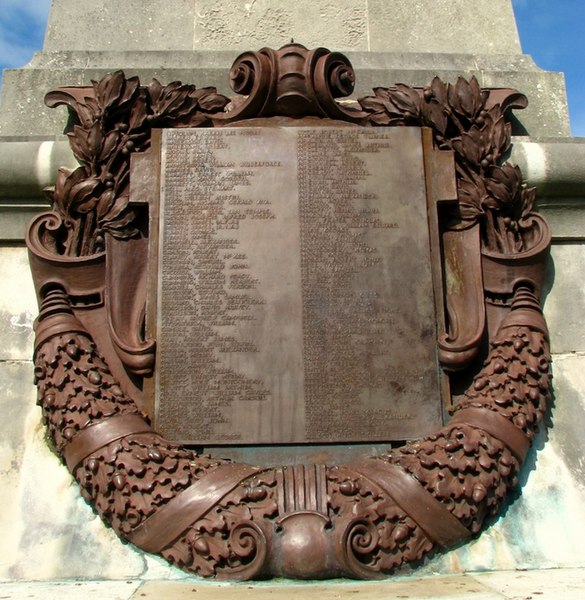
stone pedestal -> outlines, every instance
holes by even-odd
[[[23,69],[6,70],[4,77],[2,109],[0,113],[0,136],[50,136],[59,134],[63,126],[63,115],[45,108],[42,101],[45,91],[55,86],[86,84],[111,70],[124,69],[127,75],[139,75],[144,82],[155,76],[164,84],[176,79],[202,86],[214,85],[223,93],[230,93],[226,74],[238,53],[267,46],[277,48],[293,39],[309,48],[321,46],[346,53],[357,71],[356,97],[369,94],[372,87],[400,82],[410,85],[427,85],[435,74],[451,82],[459,76],[476,76],[483,87],[510,87],[519,89],[530,98],[530,107],[522,114],[522,125],[530,136],[570,136],[563,75],[540,70],[528,56],[522,55],[510,0],[387,1],[383,0],[258,1],[162,0],[138,1],[96,0],[90,6],[70,0],[56,0],[53,4],[43,50]]]

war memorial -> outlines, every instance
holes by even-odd
[[[2,389],[2,585],[93,585],[97,594],[155,597],[198,589],[214,594],[242,593],[215,583],[260,580],[245,593],[289,594],[291,582],[325,580],[320,590],[347,589],[383,595],[413,590],[427,577],[440,577],[447,587],[462,573],[506,574],[528,572],[543,580],[552,568],[578,580],[585,561],[585,500],[582,432],[585,422],[585,287],[585,142],[571,136],[562,74],[543,71],[521,49],[510,1],[392,2],[135,2],[54,0],[43,48],[27,66],[4,72],[0,118],[0,263],[2,271],[0,384]],[[467,578],[458,594],[486,592],[479,580]]]

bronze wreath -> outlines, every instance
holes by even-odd
[[[526,98],[511,90],[482,91],[474,78],[447,85],[435,77],[429,88],[380,88],[356,105],[339,103],[333,98],[351,93],[354,74],[346,57],[320,49],[309,51],[295,43],[284,48],[243,54],[231,71],[235,91],[249,96],[232,101],[209,88],[153,82],[147,87],[117,71],[88,88],[61,88],[47,95],[48,106],[65,103],[72,109],[71,146],[82,166],[72,172],[61,170],[52,191],[53,211],[37,218],[28,229],[27,242],[40,304],[34,356],[39,403],[54,446],[103,520],[125,539],[195,574],[220,578],[297,577],[380,577],[439,548],[451,548],[478,533],[487,517],[495,514],[516,478],[550,397],[550,360],[548,334],[539,304],[543,263],[550,241],[548,226],[533,210],[534,191],[525,187],[519,169],[502,161],[510,147],[511,129],[507,109],[524,107]],[[444,235],[480,228],[484,286],[493,316],[489,323],[489,352],[484,363],[453,408],[451,421],[437,433],[381,455],[338,466],[310,465],[266,469],[201,455],[170,443],[153,431],[134,399],[125,392],[100,348],[106,342],[89,334],[104,317],[102,292],[105,276],[105,236],[120,240],[137,238],[141,227],[139,217],[128,204],[130,155],[149,149],[151,128],[220,126],[238,120],[279,115],[294,118],[308,115],[350,121],[366,126],[416,125],[431,128],[436,146],[455,153],[459,204],[448,217]],[[451,331],[439,343],[445,368],[463,368],[475,358],[485,326],[482,312],[463,332]],[[137,352],[120,341],[130,371],[139,375],[151,371],[155,347],[147,340],[136,340]],[[303,73],[304,91],[290,95],[282,69]],[[449,315],[457,313],[457,297],[446,308]]]

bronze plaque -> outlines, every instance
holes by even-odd
[[[550,346],[540,303],[551,238],[550,227],[534,209],[535,190],[526,186],[519,169],[503,161],[511,142],[511,108],[524,108],[527,98],[513,89],[482,90],[474,78],[447,84],[435,77],[426,88],[380,87],[357,104],[335,100],[352,92],[355,73],[344,55],[291,44],[240,55],[229,72],[236,97],[219,96],[214,88],[153,81],[147,87],[117,71],[88,87],[59,87],[46,96],[47,105],[70,107],[70,143],[80,167],[60,170],[51,195],[54,210],[35,217],[25,236],[41,312],[35,324],[35,379],[49,439],[95,509],[116,533],[145,552],[156,553],[196,575],[219,579],[379,577],[420,562],[423,554],[457,546],[479,531],[513,485],[551,398]],[[154,415],[154,374],[158,377],[157,417],[170,436],[204,445],[203,453],[169,443],[146,420]],[[341,120],[359,129],[212,130],[228,126],[338,126]],[[449,424],[439,429],[439,406],[425,403],[437,395],[436,357]],[[421,435],[413,445],[383,450],[376,438],[407,437]],[[210,128],[168,133],[160,147],[164,125]],[[384,130],[381,126],[415,124],[422,130]],[[436,320],[429,300],[435,289]]]
[[[421,128],[247,128],[164,130],[161,148],[161,191],[157,314],[157,355],[154,422],[163,435],[178,441],[203,445],[349,442],[406,439],[429,433],[441,426],[441,407],[436,346],[436,329]]]

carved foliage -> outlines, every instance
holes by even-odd
[[[422,89],[399,84],[391,88],[375,88],[375,96],[361,99],[360,103],[373,125],[420,125],[432,128],[438,148],[452,150],[455,154],[458,189],[458,208],[450,226],[457,228],[466,227],[478,221],[482,223],[483,242],[486,249],[510,255],[525,250],[525,236],[526,220],[534,208],[535,190],[524,185],[519,168],[502,162],[510,149],[511,137],[511,125],[505,116],[508,109],[525,107],[527,103],[523,95],[509,90],[504,98],[493,98],[489,91],[481,89],[474,76],[468,81],[460,77],[456,84],[447,84],[435,77],[430,86]]]
[[[516,485],[519,463],[502,442],[483,431],[465,425],[449,426],[433,436],[407,445],[398,451],[387,456],[388,461],[401,466],[414,476],[421,484],[469,529],[474,533],[479,532],[485,516],[495,514],[507,491]]]
[[[75,472],[83,493],[106,522],[122,535],[128,535],[159,509],[222,463],[175,446],[152,434],[129,435],[108,444],[84,459]],[[516,484],[519,462],[503,442],[479,428],[457,424],[448,426],[436,434],[382,456],[378,460],[395,464],[413,475],[427,491],[474,533],[479,531],[486,516],[494,514],[508,489]],[[436,547],[414,519],[383,490],[354,471],[350,465],[327,469],[327,514],[338,564],[330,573],[366,577],[391,572],[403,564],[417,561]],[[267,564],[279,514],[277,496],[280,492],[272,469],[243,481],[161,552],[165,559],[203,576],[253,577],[270,573]],[[62,450],[83,427],[100,423],[119,410],[136,410],[132,402],[117,391],[116,385],[88,336],[80,333],[54,336],[41,344],[36,356],[40,401],[54,439]],[[520,324],[503,328],[501,336],[493,343],[492,352],[475,382],[481,382],[491,373],[501,373],[500,362],[506,361],[511,373],[510,379],[491,386],[493,394],[474,389],[460,410],[472,406],[500,413],[528,433],[535,431],[549,394],[549,359],[545,333]],[[528,386],[524,400],[513,400],[514,415],[500,398],[513,393],[519,382]],[[80,403],[75,398],[85,398],[89,392],[97,401]],[[60,360],[54,361],[51,349],[56,349]],[[67,401],[56,405],[53,397]]]
[[[133,401],[124,394],[118,382],[114,379],[92,340],[84,335],[72,333],[53,337],[42,345],[35,355],[35,380],[38,390],[38,402],[43,410],[43,417],[57,451],[62,451],[67,442],[74,438],[76,434],[93,422],[117,414],[140,414]]]
[[[399,464],[414,476],[434,497],[438,499],[475,534],[480,530],[485,517],[496,513],[508,489],[516,486],[520,462],[503,442],[479,427],[457,424],[448,426],[434,436],[408,444],[386,456],[385,460]],[[542,419],[550,396],[551,384],[550,357],[546,332],[533,328],[519,325],[502,328],[496,339],[492,342],[490,355],[456,410],[460,412],[470,408],[488,409],[504,417],[528,438],[532,439]]]
[[[368,578],[380,573],[391,573],[404,564],[416,562],[433,549],[433,543],[425,534],[418,524],[401,509],[391,497],[374,484],[356,473],[350,468],[343,466],[331,468],[328,475],[329,507],[334,529],[344,533],[339,540],[339,549],[348,573],[354,576]]]
[[[163,505],[203,476],[206,472],[224,461],[199,456],[195,453],[169,443],[156,434],[131,434],[105,445],[82,461],[73,473],[81,487],[83,497],[91,503],[104,521],[122,535],[127,534]],[[35,369],[39,400],[44,419],[56,449],[63,455],[69,443],[83,431],[97,424],[107,422],[110,417],[125,414],[140,414],[133,401],[125,395],[105,364],[95,345],[87,334],[81,332],[57,335],[44,342],[37,351],[35,357]],[[61,322],[66,330],[70,319],[66,318]]]
[[[67,133],[73,152],[82,165],[73,171],[60,169],[54,189],[47,190],[55,209],[64,220],[66,228],[61,237],[61,253],[73,256],[89,255],[103,250],[105,231],[120,239],[137,235],[138,231],[133,223],[135,215],[128,206],[129,156],[132,152],[146,150],[149,146],[152,127],[195,127],[208,124],[210,115],[224,109],[229,99],[217,94],[214,88],[197,89],[192,85],[186,85],[176,82],[163,86],[155,79],[147,86],[141,86],[138,77],[126,78],[122,70],[107,75],[98,82],[94,81],[91,88],[60,88],[47,94],[45,101],[51,108],[65,103],[70,108],[71,124]]]
[[[126,437],[111,443],[93,454],[82,463],[75,473],[85,499],[92,504],[102,519],[122,535],[127,535],[162,506],[203,476],[211,468],[222,462],[199,456],[195,453],[172,444],[155,434],[139,434]]]
[[[102,251],[104,231],[122,239],[137,233],[127,201],[129,154],[148,148],[151,127],[209,125],[213,114],[218,121],[270,114],[298,115],[310,110],[321,116],[335,114],[370,125],[424,125],[432,128],[438,146],[455,152],[460,201],[450,226],[461,229],[480,221],[485,249],[504,254],[523,253],[529,238],[534,192],[524,186],[519,169],[501,163],[509,148],[511,131],[505,111],[526,101],[520,94],[497,95],[480,89],[475,79],[450,85],[436,79],[424,91],[403,86],[375,89],[375,96],[361,100],[363,113],[338,110],[330,102],[351,87],[353,74],[345,59],[296,46],[242,55],[231,72],[237,89],[251,98],[236,105],[231,116],[221,112],[228,102],[209,87],[201,90],[179,84],[141,86],[118,71],[87,88],[63,88],[47,96],[49,106],[65,103],[73,109],[74,122],[68,136],[82,167],[70,173],[62,170],[51,196],[64,225],[48,231],[61,235],[45,244],[48,252],[71,256],[86,255]],[[154,433],[126,432],[113,439],[106,437],[72,467],[83,493],[106,522],[122,535],[134,540],[136,532],[146,533],[155,518],[174,506],[181,531],[159,552],[173,563],[203,576],[248,578],[269,575],[374,577],[418,560],[439,545],[417,520],[407,494],[385,489],[351,465],[322,469],[325,500],[318,509],[307,510],[307,488],[284,488],[277,468],[236,476],[221,488],[218,473],[227,463],[170,444]],[[505,421],[508,431],[497,435],[485,425],[454,421],[437,433],[376,458],[375,463],[412,484],[448,517],[476,534],[487,516],[495,513],[509,487],[516,485],[521,459],[509,437],[532,438],[549,399],[550,360],[546,330],[534,292],[536,285],[516,289],[512,309],[491,345],[490,355],[457,409]],[[44,417],[57,451],[65,454],[83,437],[122,416],[141,414],[113,377],[95,345],[71,313],[64,290],[54,290],[45,296],[37,330],[36,377]],[[189,511],[189,499],[181,504],[194,485],[206,485],[218,498],[197,515]],[[290,71],[301,82],[299,94],[289,102],[286,73]]]
[[[505,339],[499,339],[494,342],[491,360],[475,379],[472,387],[467,392],[464,399],[458,407],[459,411],[468,407],[486,408],[496,411],[507,418],[531,440],[542,419],[549,399],[551,386],[550,357],[546,336],[541,332],[528,330],[522,327],[508,329]]]
[[[218,503],[201,519],[197,521],[171,546],[161,552],[162,556],[177,566],[206,577],[231,578],[237,577],[247,579],[269,574],[266,565],[273,520],[278,514],[276,483],[273,469],[243,482],[231,493],[226,496]]]

